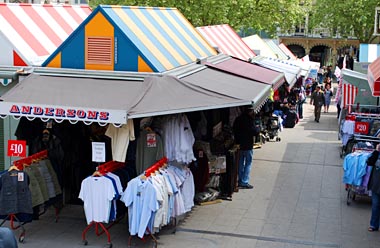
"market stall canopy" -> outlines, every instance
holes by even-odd
[[[343,81],[343,85],[342,89],[343,93],[342,98],[343,102],[343,106],[351,105],[355,104],[366,105],[377,105],[377,97],[373,97],[371,93],[371,89],[370,89],[366,75],[358,72],[347,69],[342,69],[341,74]],[[347,86],[348,83],[351,86]]]
[[[50,67],[84,69],[124,71],[145,72],[163,72],[195,61],[200,58],[216,55],[216,50],[206,41],[180,12],[177,8],[124,6],[115,6],[99,5],[92,13],[58,49],[44,62],[42,66]]]
[[[0,116],[26,117],[30,119],[39,118],[43,120],[54,119],[58,122],[68,120],[72,123],[82,121],[88,124],[95,122],[102,124],[110,123],[119,124],[125,124],[128,118],[133,118],[180,113],[238,106],[251,105],[252,101],[211,91],[172,76],[159,74],[145,75],[143,81],[137,76],[135,80],[129,79],[122,80],[117,79],[78,77],[66,75],[62,76],[47,76],[35,74],[31,74],[11,89],[0,98]]]
[[[62,120],[68,120],[74,123],[78,121],[108,123],[126,123],[127,119],[127,112],[131,107],[141,96],[143,92],[143,85],[141,81],[106,80],[102,79],[82,78],[68,77],[44,76],[35,74],[31,74],[2,96],[0,98],[0,115],[10,115],[18,117],[24,116],[30,119],[34,118]]]
[[[211,45],[222,53],[228,55],[244,60],[249,61],[247,60],[256,55],[239,36],[228,24],[221,24],[223,25],[204,26],[196,28],[201,34]]]
[[[380,58],[380,44],[360,44],[359,51],[360,51],[359,56],[359,62],[367,62],[371,63],[375,61],[379,56]],[[353,55],[352,53],[351,55]]]
[[[368,82],[370,87],[372,91],[372,95],[378,97],[380,96],[380,57],[379,57],[371,63],[368,67],[368,74],[367,72]]]
[[[280,42],[279,46],[282,51],[288,56],[289,56],[290,59],[296,60],[297,58],[292,52],[285,44],[281,43]]]
[[[275,91],[285,82],[284,74],[273,70],[250,63],[245,61],[229,57],[225,57],[227,58],[216,63],[208,63],[210,62],[205,63],[207,66],[223,71],[259,82],[271,85]]]
[[[91,11],[90,6],[80,5],[64,5],[12,3],[0,3],[0,65],[24,66],[31,65],[41,65],[43,61],[56,50],[77,27],[90,15]]]
[[[279,60],[286,64],[287,64],[300,67],[301,69],[301,76],[306,77],[308,77],[311,67],[311,64],[307,61],[303,61],[299,59],[295,60]]]
[[[182,80],[201,87],[206,90],[243,100],[245,100],[251,104],[252,104],[256,112],[258,112],[267,100],[270,94],[271,90],[271,86],[263,83],[257,82],[253,80],[220,71],[206,66],[202,70],[198,70],[191,74],[183,77],[180,79]]]
[[[143,96],[128,112],[128,118],[135,118],[155,116],[204,110],[239,106],[250,105],[251,101],[244,100],[216,92],[211,91],[172,76],[164,76],[162,77],[148,77],[144,79],[144,92]]]
[[[301,76],[301,68],[298,66],[291,64],[285,63],[285,61],[269,58],[261,56],[256,56],[251,59],[252,64],[253,63],[269,69],[284,73],[285,75],[286,81],[291,85],[289,86],[293,86],[299,76]]]
[[[279,59],[287,60],[289,59],[288,55],[283,52],[281,48],[273,41],[275,40],[269,39],[263,39],[265,43],[269,46]]]
[[[252,35],[247,37],[242,38],[242,39],[253,52],[258,55],[273,58],[277,58],[277,56],[272,50],[260,36],[256,35]]]
[[[305,55],[305,56],[301,58],[296,60],[297,61],[301,63],[303,62],[304,63],[309,65],[309,74],[307,76],[308,78],[312,78],[317,79],[318,73],[319,68],[320,70],[320,63],[318,62],[310,61],[309,55]],[[295,60],[290,60],[293,61]],[[301,66],[302,68],[302,63]]]

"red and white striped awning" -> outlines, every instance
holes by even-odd
[[[221,24],[223,25],[205,26],[196,28],[200,33],[213,47],[217,47],[222,53],[247,61],[256,55],[246,44],[231,27],[227,24]]]
[[[29,65],[31,64],[38,65],[56,50],[71,33],[88,17],[91,12],[90,7],[81,5],[66,5],[36,4],[0,3],[0,42],[5,45],[0,47],[0,52],[9,56],[10,51],[3,51],[3,49],[13,49],[14,56],[19,57],[18,59]],[[0,63],[9,65],[8,61],[4,61],[0,58]]]
[[[367,78],[368,76],[368,82],[372,91],[372,95],[376,97],[380,96],[380,57],[379,57],[373,61],[368,67]]]
[[[355,99],[358,93],[358,87],[355,86],[351,84],[344,83],[342,89],[342,93],[343,107],[346,107],[351,106],[355,103]]]
[[[294,60],[298,59],[297,58],[285,44],[281,43],[280,42],[279,46],[282,51],[287,55],[288,55],[290,59]]]

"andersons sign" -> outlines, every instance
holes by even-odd
[[[43,118],[62,119],[71,120],[88,121],[95,122],[118,123],[122,124],[126,122],[126,111],[116,110],[108,110],[110,111],[82,108],[60,107],[39,106],[23,104],[14,104],[2,102],[0,108],[2,114],[17,116],[36,117]],[[7,109],[5,114],[4,112],[5,108]]]

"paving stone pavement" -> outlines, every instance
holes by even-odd
[[[278,142],[267,142],[259,149],[255,149],[252,173],[253,190],[241,190],[233,195],[233,200],[206,206],[196,206],[191,213],[186,216],[175,229],[164,229],[158,237],[158,247],[185,247],[189,248],[212,247],[285,248],[323,248],[327,247],[356,248],[371,248],[380,247],[380,232],[370,233],[367,230],[370,214],[370,201],[365,198],[359,199],[347,207],[346,202],[346,193],[342,180],[342,160],[339,155],[341,144],[337,137],[337,129],[336,108],[332,104],[330,113],[323,113],[319,124],[314,122],[312,105],[304,104],[304,119],[299,122],[295,128],[283,130],[280,134],[282,140]],[[83,247],[81,233],[86,224],[82,208],[78,206],[65,206],[60,216],[58,223],[54,223],[54,212],[50,211],[38,220],[25,226],[27,230],[25,241],[18,247],[52,247],[56,248],[73,247]],[[113,247],[128,247],[128,239],[127,222],[123,220],[110,229]],[[98,237],[91,230],[87,236],[88,247],[103,247],[106,243],[106,237],[102,235]],[[133,238],[130,247],[154,247],[150,239],[143,241]],[[20,231],[15,231],[16,236]]]

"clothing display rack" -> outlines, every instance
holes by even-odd
[[[102,223],[93,221],[83,230],[82,235],[82,240],[84,245],[88,245],[88,241],[86,239],[86,234],[92,226],[95,230],[95,234],[98,236],[102,235],[104,232],[107,236],[107,242],[106,247],[112,248],[112,246],[110,234],[108,230],[115,224],[119,221],[118,220],[114,221],[110,224],[111,225],[106,226]],[[98,166],[93,174],[93,176],[101,176],[105,175],[109,172],[112,172],[122,168],[126,165],[125,164],[120,162],[114,161],[110,161],[105,163]],[[101,231],[99,230],[102,229]]]
[[[24,226],[26,223],[25,222],[21,222],[17,217],[16,214],[9,214],[0,224],[1,227],[8,219],[10,222],[10,227],[12,230],[16,230],[19,228],[21,228],[21,232],[18,239],[20,243],[23,243],[25,238],[26,230],[24,227]],[[15,221],[19,223],[16,227],[14,223]]]
[[[151,176],[151,175],[157,171],[162,167],[167,164],[168,160],[166,157],[164,157],[162,158],[151,166],[145,170],[144,174],[142,175],[141,176],[142,179],[146,179]],[[150,237],[151,237],[154,243],[154,247],[157,247],[158,244],[157,239],[155,236],[147,226],[146,231]],[[129,238],[128,243],[128,247],[131,247],[132,235],[130,235]],[[143,236],[141,240],[142,240],[145,242],[145,240]],[[176,221],[173,222],[176,223]]]
[[[14,170],[17,171],[21,171],[25,168],[23,167],[29,166],[31,165],[33,161],[47,158],[47,150],[45,150],[40,152],[22,159],[17,160],[13,162],[13,165],[7,170],[10,171]],[[26,231],[25,227],[23,226],[27,223],[21,221],[16,217],[17,213],[12,213],[8,215],[7,215],[0,224],[1,227],[8,219],[10,222],[10,227],[12,230],[16,230],[20,228],[21,228],[21,232],[18,239],[20,243],[24,242]],[[18,225],[15,225],[14,221],[18,222]],[[44,212],[39,215],[41,215],[47,211],[45,209]],[[57,210],[56,213],[57,215]],[[57,221],[57,216],[56,219]]]
[[[44,150],[39,152],[22,159],[14,161],[14,166],[16,166],[19,170],[23,170],[26,167],[32,165],[32,163],[40,160],[47,159],[48,157],[48,150]],[[62,209],[58,207],[54,207],[55,209],[55,222],[57,223],[59,219],[59,214],[61,210]],[[43,212],[38,215],[39,216],[40,216],[47,212],[47,208],[44,208]]]
[[[347,144],[343,144],[343,146],[340,155],[342,157],[347,154],[351,152],[355,151],[354,145],[358,143],[359,142],[369,142],[373,144],[375,144],[380,143],[380,138],[378,137],[379,135],[380,129],[378,129],[376,133],[372,135],[369,135],[369,134],[371,130],[367,130],[367,134],[357,133],[353,130],[351,131],[353,132],[349,134],[348,140],[346,137]],[[380,114],[371,113],[353,112],[349,112],[345,117],[345,121],[350,121],[355,122],[359,121],[363,119],[367,120],[366,123],[369,120],[379,122],[380,120]],[[342,130],[339,131],[342,132]]]

